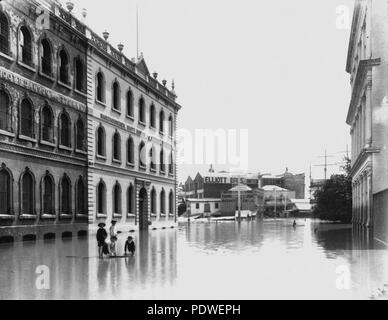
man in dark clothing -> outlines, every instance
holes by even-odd
[[[136,248],[135,249],[135,244],[132,237],[130,236],[129,236],[125,244],[125,248],[124,249],[125,255],[127,255],[127,251],[132,254],[132,256],[134,255]]]
[[[104,223],[100,223],[98,226],[99,228],[97,232],[96,239],[97,237],[98,247],[99,257],[102,258],[103,256],[103,249],[106,245],[105,241],[108,235],[106,230],[104,229],[106,225]]]

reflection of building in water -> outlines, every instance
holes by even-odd
[[[351,127],[352,153],[352,166],[351,173],[353,181],[353,224],[360,225],[373,228],[375,237],[381,241],[388,243],[388,141],[387,137],[388,127],[387,117],[388,113],[387,105],[388,87],[386,81],[388,77],[388,70],[387,66],[388,56],[386,49],[388,42],[386,22],[388,15],[388,3],[384,1],[367,1],[357,0],[354,9],[354,14],[348,51],[346,70],[350,75],[352,92],[346,122]]]

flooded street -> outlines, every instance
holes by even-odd
[[[291,220],[270,220],[238,223],[232,222],[200,222],[180,225],[179,229],[163,230],[133,235],[138,248],[135,257],[99,260],[97,256],[97,249],[94,237],[82,239],[56,240],[34,243],[18,243],[0,246],[0,299],[202,299],[367,299],[385,284],[388,284],[388,251],[374,243],[365,232],[353,230],[349,226],[322,224],[308,220],[298,220],[297,227],[293,228]],[[38,266],[47,266],[50,273],[50,289],[37,289]],[[119,238],[118,254],[122,255],[126,235],[122,234]],[[379,298],[387,297],[382,293]]]

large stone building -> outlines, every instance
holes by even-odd
[[[353,224],[369,227],[373,227],[375,238],[388,244],[388,122],[388,27],[387,23],[388,15],[388,1],[357,0],[355,5],[348,52],[346,70],[350,74],[351,84],[351,99],[346,122],[351,126],[352,152],[353,204]]]
[[[86,100],[86,55],[87,43],[82,31],[69,25],[60,15],[68,17],[67,11],[59,8],[54,11],[50,4],[42,1],[1,1],[0,8],[0,194],[0,241],[6,241],[48,238],[86,233],[87,227],[87,187]]]

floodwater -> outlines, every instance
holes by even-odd
[[[364,230],[354,230],[346,225],[336,225],[301,219],[294,228],[291,220],[244,221],[240,223],[230,222],[198,222],[180,225],[178,229],[154,231],[134,235],[137,251],[135,257],[98,260],[95,238],[44,241],[35,243],[18,243],[0,246],[0,299],[194,299],[371,299],[387,299],[388,295],[384,291],[388,291],[388,256],[386,248],[378,246]],[[122,254],[126,234],[119,237],[119,255]]]

